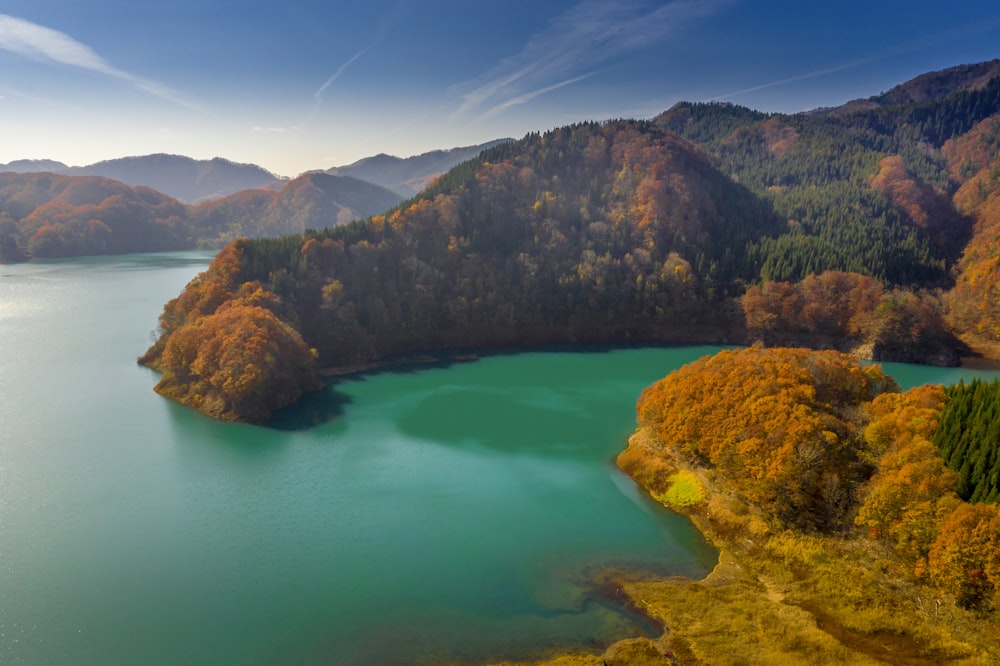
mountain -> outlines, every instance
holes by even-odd
[[[894,88],[884,99],[903,99],[901,103],[872,106],[843,113],[762,114],[725,104],[679,104],[655,119],[658,125],[696,142],[712,155],[713,164],[769,202],[790,231],[747,249],[760,266],[760,276],[785,295],[766,306],[764,338],[789,344],[802,342],[789,299],[795,300],[789,285],[824,271],[847,271],[897,284],[942,289],[941,301],[932,307],[942,312],[949,327],[977,352],[1000,358],[1000,273],[995,260],[1000,244],[1000,188],[995,177],[1000,164],[1000,60],[926,74]]]
[[[218,157],[210,160],[199,160],[177,155],[155,154],[139,157],[129,157],[104,161],[71,170],[71,175],[97,175],[118,180],[129,185],[150,187],[183,201],[193,203],[208,199],[218,198],[243,190],[270,186],[280,179],[272,173],[256,165],[235,163]]]
[[[462,147],[445,150],[437,150],[407,158],[403,158],[382,154],[364,158],[349,165],[328,169],[326,173],[357,178],[383,186],[406,198],[413,196],[423,189],[435,178],[443,174],[458,164],[476,157],[481,151],[512,139],[501,139],[474,146]]]
[[[153,189],[141,186],[132,187],[115,180],[97,176],[71,176],[48,173],[0,173],[0,262],[34,258],[159,251],[220,246],[236,237],[265,237],[324,228],[380,213],[400,203],[400,197],[387,189],[356,179],[311,173],[289,182],[279,191],[262,189],[246,190],[196,205],[187,205]]]
[[[880,95],[869,98],[874,102],[884,106],[912,102],[923,102],[944,97],[959,92],[980,90],[986,87],[992,79],[1000,76],[1000,58],[989,61],[975,64],[962,65],[924,74],[899,85]]]
[[[52,257],[175,250],[193,247],[194,241],[187,208],[181,203],[152,189],[143,187],[133,188],[114,180],[96,176],[64,176],[45,172],[23,174],[8,172],[0,174],[0,262],[35,257]]]
[[[32,173],[41,172],[47,172],[61,174],[68,174],[72,168],[61,162],[45,159],[37,160],[25,159],[13,161],[5,165],[0,165],[0,172]]]
[[[221,158],[199,160],[177,155],[155,154],[143,156],[128,157],[104,161],[81,167],[70,167],[62,163],[49,160],[21,160],[0,166],[0,172],[7,171],[22,173],[41,172],[45,171],[62,175],[99,176],[113,179],[132,186],[146,186],[188,203],[225,196],[241,190],[275,186],[280,186],[281,178],[256,165],[235,163]]]
[[[201,230],[203,237],[219,243],[238,237],[259,238],[302,233],[310,229],[322,229],[381,213],[401,203],[402,198],[392,191],[371,183],[353,178],[311,172],[288,182],[280,190],[252,189],[198,204],[191,209],[192,218]]]
[[[996,288],[979,280],[996,238],[982,217],[996,214],[993,142],[1000,113],[1000,77],[981,87],[955,83],[955,93],[847,114],[765,114],[728,104],[679,104],[653,120],[579,124],[497,145],[457,166],[391,214],[298,237],[237,242],[163,311],[161,336],[142,361],[164,373],[157,391],[225,419],[259,419],[268,412],[247,397],[269,395],[266,385],[228,381],[241,365],[215,368],[195,341],[222,324],[216,313],[235,306],[264,308],[294,328],[320,365],[336,368],[383,362],[409,353],[481,347],[528,347],[541,344],[681,341],[786,344],[832,347],[883,360],[954,362],[962,348],[952,333],[1000,336],[999,312],[968,307],[961,322],[953,316],[960,304],[993,297]],[[247,357],[246,368],[271,363],[270,357]],[[956,276],[972,293],[954,291]],[[295,373],[311,384],[306,367]],[[966,246],[985,249],[965,257]],[[221,338],[209,337],[206,354]]]
[[[818,109],[809,113],[836,115],[868,110],[911,102],[924,102],[944,97],[957,92],[981,90],[993,79],[1000,76],[1000,58],[989,61],[973,64],[961,65],[938,71],[925,73],[892,88],[888,91],[867,98],[852,100],[838,107]]]

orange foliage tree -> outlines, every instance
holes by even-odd
[[[756,347],[719,353],[683,367],[644,391],[638,402],[639,421],[656,435],[656,439],[698,464],[716,468],[741,494],[788,526],[823,531],[844,527],[856,486],[867,478],[871,466],[858,430],[864,423],[858,407],[884,392],[898,390],[897,383],[875,366],[861,366],[855,359],[836,352],[812,352],[801,349],[764,349]]]
[[[294,402],[306,390],[319,388],[319,382],[313,370],[314,355],[296,331],[282,321],[268,308],[251,304],[252,298],[227,302],[215,312],[185,324],[170,337],[161,357],[162,378],[156,387],[157,391],[220,419],[258,422],[266,420],[275,408]],[[274,297],[261,293],[252,296],[266,300]]]
[[[955,491],[957,475],[945,466],[932,442],[946,398],[941,386],[924,385],[900,394],[884,394],[875,398],[870,407],[871,418],[864,432],[870,451],[877,461],[877,470],[862,492],[856,524],[867,529],[872,536],[884,539],[922,568],[927,554],[937,535],[937,521],[939,516],[951,510],[958,501]]]
[[[961,503],[943,522],[940,533],[929,554],[929,567],[932,578],[947,591],[953,593],[959,606],[969,609],[986,608],[1000,584],[1000,505],[972,504]]]

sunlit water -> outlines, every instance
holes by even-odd
[[[162,305],[208,263],[208,254],[176,253],[0,266],[0,664],[393,664],[524,656],[549,647],[594,647],[644,630],[640,621],[588,590],[588,573],[607,566],[639,567],[691,576],[704,575],[716,556],[686,521],[649,503],[610,462],[634,427],[634,401],[643,387],[684,363],[715,350],[707,347],[495,356],[442,368],[418,368],[341,382],[268,428],[218,423],[153,394],[156,374],[134,364],[147,345]],[[974,376],[972,372],[889,365],[904,385]]]

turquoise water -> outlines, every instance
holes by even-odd
[[[703,575],[716,557],[688,522],[649,503],[611,463],[634,427],[634,403],[641,389],[679,365],[716,350],[708,347],[496,356],[440,368],[418,368],[343,381],[268,428],[216,422],[155,395],[156,374],[136,365],[164,302],[208,264],[209,254],[177,253],[0,266],[0,664],[393,664],[524,656],[554,646],[593,648],[643,630],[632,617],[589,593],[587,573],[606,566],[635,566],[690,576]],[[892,366],[910,384],[957,376],[953,370]]]

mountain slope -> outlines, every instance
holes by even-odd
[[[202,231],[204,237],[223,242],[238,237],[259,238],[302,233],[309,229],[322,229],[381,213],[399,204],[402,198],[383,187],[353,178],[314,173],[301,176],[287,183],[278,191],[261,189],[245,190],[229,196],[205,202],[192,208],[191,213],[194,222]]]
[[[155,154],[141,157],[128,157],[100,162],[70,170],[71,175],[98,175],[114,179],[133,186],[147,186],[189,203],[225,196],[243,190],[270,186],[280,178],[256,165],[235,163],[218,157],[210,160],[199,160],[177,155]]]

